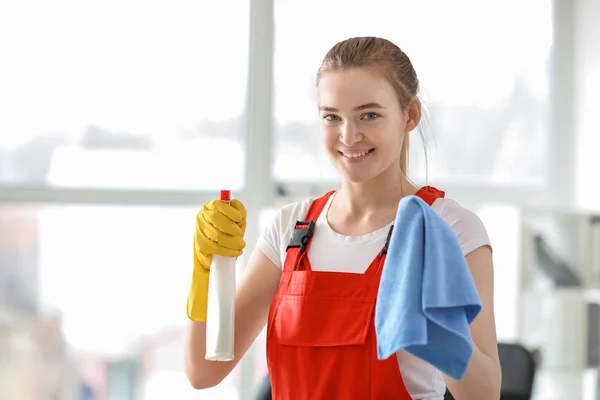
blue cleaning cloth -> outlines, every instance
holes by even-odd
[[[454,231],[430,206],[417,196],[407,196],[400,201],[381,278],[376,305],[375,319],[378,359],[386,359],[399,350],[403,350],[429,363],[451,378],[461,381],[473,352],[473,347],[469,326],[481,309],[481,304],[476,288]]]

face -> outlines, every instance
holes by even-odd
[[[395,89],[380,71],[368,69],[348,69],[326,72],[321,76],[318,89],[319,101],[319,113],[324,144],[334,165],[346,180],[357,183],[368,181],[392,169],[396,174],[400,169],[400,158],[401,148],[405,135],[413,129],[418,121],[411,111],[412,105],[405,111],[401,108]]]

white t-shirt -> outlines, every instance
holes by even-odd
[[[332,195],[318,218],[308,254],[312,270],[357,273],[364,273],[373,260],[383,247],[392,221],[386,226],[374,232],[361,236],[344,236],[332,230],[327,221],[327,212],[334,197]],[[272,222],[263,233],[258,243],[258,248],[281,270],[286,256],[286,250],[297,220],[304,220],[313,199],[308,199],[303,201],[286,205],[276,212]],[[478,216],[450,199],[438,198],[431,207],[446,221],[456,234],[464,255],[482,246],[490,245],[487,231]],[[413,400],[442,400],[446,387],[441,373],[427,362],[400,350],[397,354],[400,369],[404,383]]]

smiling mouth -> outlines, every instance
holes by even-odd
[[[362,158],[366,156],[374,151],[374,149],[370,149],[365,151],[359,152],[345,152],[339,151],[337,152],[345,158],[353,160]]]

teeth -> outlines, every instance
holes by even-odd
[[[369,153],[369,151],[363,151],[365,152],[357,153],[342,153],[344,157],[351,158],[357,158],[365,155]]]

